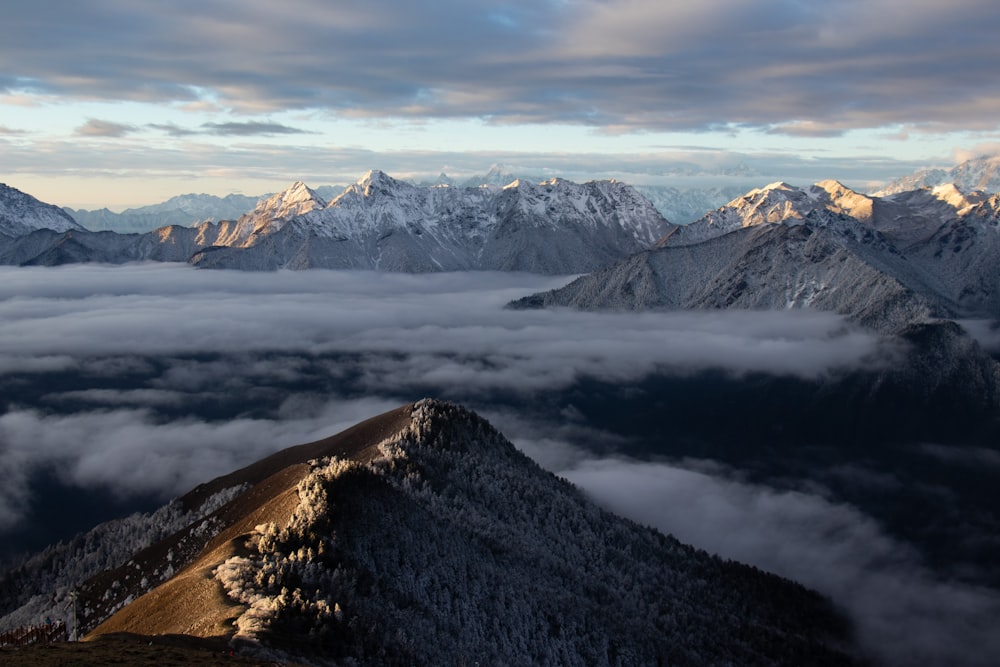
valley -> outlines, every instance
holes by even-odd
[[[996,198],[937,188],[879,200],[829,181],[802,190],[782,183],[754,190],[690,225],[677,228],[618,184],[526,184],[475,193],[475,198],[512,197],[517,217],[488,213],[466,228],[481,258],[489,255],[487,239],[513,234],[519,244],[548,249],[532,255],[531,271],[443,271],[442,250],[457,259],[465,241],[433,230],[467,218],[472,193],[420,190],[374,171],[342,194],[338,209],[302,183],[264,202],[238,221],[139,235],[38,230],[10,238],[7,257],[34,246],[49,266],[4,266],[0,303],[0,437],[7,476],[0,517],[8,560],[2,623],[19,626],[62,611],[70,589],[185,525],[200,526],[219,504],[190,515],[164,503],[213,479],[303,442],[319,441],[370,417],[426,397],[453,402],[484,417],[523,452],[603,506],[708,551],[793,579],[827,596],[846,616],[856,655],[886,665],[907,664],[920,655],[958,664],[984,664],[966,646],[992,647],[989,619],[1000,609],[1000,586],[992,565],[1000,554],[1000,512],[992,493],[1000,438],[998,364],[989,325],[996,301]],[[339,257],[369,257],[346,271],[315,267],[322,243],[336,231],[352,238],[408,229],[406,243]],[[581,236],[556,252],[537,234],[544,219],[525,214],[543,202],[556,221],[628,240],[603,261],[571,249],[608,244]],[[138,573],[114,575],[132,600],[173,569],[145,561]],[[193,238],[209,229],[233,245],[205,252]],[[184,538],[185,551],[190,559],[208,544]],[[353,634],[348,644],[367,656],[372,645]],[[392,650],[433,661],[405,641]],[[100,548],[112,533],[123,550]],[[21,552],[39,550],[38,555],[14,567]],[[73,536],[109,519],[96,533]]]

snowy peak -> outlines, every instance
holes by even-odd
[[[59,232],[65,232],[75,230],[85,230],[67,212],[56,206],[42,202],[28,194],[0,182],[0,235],[11,237],[19,237],[40,229],[49,229]]]
[[[412,272],[466,270],[526,271],[551,274],[570,274],[589,270],[649,247],[672,228],[654,206],[631,186],[615,181],[593,181],[582,184],[555,178],[536,184],[520,179],[504,187],[419,187],[393,178],[379,170],[372,170],[322,208],[306,186],[299,184],[261,204],[256,212],[241,219],[233,229],[219,234],[211,250],[199,253],[191,262],[206,268],[354,268]]]
[[[816,205],[816,201],[806,191],[783,182],[775,182],[764,187],[752,190],[723,207],[720,211],[727,208],[735,210],[743,220],[742,226],[752,226],[760,224],[802,220]]]
[[[679,230],[662,243],[672,245],[688,245],[701,242],[742,228],[768,224],[798,225],[810,221],[814,224],[829,224],[833,221],[855,225],[857,232],[863,235],[866,229],[874,229],[903,241],[912,242],[927,238],[946,221],[963,216],[988,200],[988,194],[981,192],[967,192],[952,183],[879,197],[862,194],[835,180],[824,180],[804,190],[780,182],[752,190]]]
[[[939,168],[927,168],[889,182],[881,189],[873,193],[876,196],[885,196],[925,188],[933,188],[941,184],[953,183],[961,190],[967,192],[981,190],[991,193],[1000,192],[1000,155],[982,155],[963,162],[949,169]]]
[[[783,182],[776,182],[761,188],[753,189],[716,210],[708,213],[697,221],[682,227],[660,243],[674,245],[686,245],[697,243],[747,227],[777,223],[800,224],[809,213],[819,205],[816,192],[807,192]]]
[[[409,185],[392,177],[380,170],[374,169],[366,173],[355,185],[359,192],[366,197],[372,197],[380,195],[389,196],[403,188]]]
[[[971,208],[986,201],[989,197],[988,193],[981,191],[964,192],[954,183],[947,183],[936,186],[931,189],[931,193],[938,199],[948,204],[955,209],[958,214],[962,214]]]
[[[761,188],[751,190],[749,194],[766,194],[775,193],[779,197],[797,192],[799,189],[794,187],[783,181],[777,181],[769,184]]]
[[[874,200],[845,186],[837,180],[826,180],[817,183],[810,188],[809,195],[825,205],[826,209],[839,214],[845,214],[858,220],[869,221],[874,217]]]
[[[324,208],[327,204],[320,196],[301,181],[297,181],[288,188],[260,202],[254,211],[253,216],[259,219],[279,220],[302,215],[311,211]]]
[[[488,186],[497,186],[501,187],[510,184],[520,178],[512,168],[506,165],[496,164],[490,168],[486,174],[469,178],[464,184],[469,187]]]

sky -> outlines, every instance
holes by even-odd
[[[445,173],[461,180],[503,163],[513,172],[575,179],[613,178],[644,185],[706,184],[741,178],[750,188],[780,179],[799,185],[833,177],[862,190],[925,166],[953,166],[959,159],[1000,150],[1000,51],[995,46],[1000,10],[993,0],[703,0],[697,3],[666,3],[647,0],[443,0],[429,4],[391,0],[239,0],[46,0],[8,0],[0,24],[0,180],[50,203],[81,208],[149,205],[186,192],[263,194],[302,180],[313,186],[352,183],[373,167],[416,182]]]
[[[771,489],[720,463],[703,459],[637,461],[621,455],[624,436],[595,428],[572,402],[584,376],[628,388],[653,371],[681,375],[711,368],[735,375],[760,372],[808,378],[892,361],[894,345],[850,326],[838,315],[803,310],[774,312],[592,313],[565,310],[508,311],[501,308],[509,300],[560,284],[565,278],[490,272],[427,274],[318,271],[255,273],[198,270],[186,265],[137,264],[128,266],[0,267],[0,370],[7,384],[0,398],[8,402],[0,418],[0,540],[8,540],[41,492],[32,475],[48,470],[69,486],[131,498],[151,493],[165,500],[288,446],[324,438],[366,418],[429,395],[473,405],[522,450],[611,509],[715,553],[791,577],[828,595],[862,627],[861,641],[891,665],[927,664],[988,665],[1000,646],[994,623],[1000,608],[999,592],[928,569],[912,546],[894,537],[861,509],[831,497],[818,482]],[[556,416],[515,407],[554,396],[567,400]],[[989,451],[974,464],[997,469],[1000,460]],[[878,484],[907,484],[906,478],[882,473]]]

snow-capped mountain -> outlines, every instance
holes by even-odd
[[[924,188],[931,188],[944,184],[953,183],[963,191],[981,190],[991,193],[1000,193],[1000,156],[985,155],[965,161],[958,165],[949,169],[937,168],[927,168],[889,182],[883,187],[872,193],[876,196],[884,196]]]
[[[633,188],[617,181],[597,181],[579,184],[557,179],[535,184],[519,180],[502,187],[457,188],[448,186],[417,187],[374,170],[329,201],[301,182],[257,203],[256,207],[236,220],[203,223],[194,227],[176,225],[141,234],[86,233],[80,229],[63,235],[40,231],[0,243],[0,263],[50,265],[74,262],[187,261],[204,268],[232,268],[249,270],[327,268],[422,272],[474,269],[564,274],[585,272],[650,246],[673,227]]]
[[[21,191],[0,183],[0,235],[10,237],[18,237],[40,229],[48,229],[60,232],[84,229],[81,225],[63,210],[53,205],[44,203]]]
[[[190,260],[199,267],[252,269],[299,268],[351,268],[417,272],[472,269],[528,271],[554,274],[587,271],[650,246],[672,227],[649,202],[628,185],[613,181],[597,181],[579,184],[557,179],[536,184],[518,180],[502,187],[457,188],[448,186],[418,187],[373,170],[328,203],[301,183],[265,202],[224,231],[203,227],[202,236],[210,247]]]
[[[253,209],[259,200],[268,196],[259,197],[236,194],[230,194],[223,197],[194,193],[174,196],[162,203],[124,210],[120,213],[115,213],[105,208],[97,210],[65,209],[72,217],[89,230],[98,231],[108,230],[123,233],[143,233],[171,225],[190,226],[206,221],[233,220]]]
[[[676,224],[686,224],[702,217],[705,213],[721,206],[743,193],[745,188],[737,185],[719,186],[640,185],[631,186],[649,200],[666,219]],[[503,186],[516,180],[539,182],[546,179],[532,175],[517,174],[514,168],[505,165],[493,165],[487,173],[470,177],[461,184],[465,187],[477,187],[481,185]],[[427,185],[436,185],[443,184],[456,185],[455,181],[442,173],[436,182]],[[718,175],[737,175],[747,178],[752,175],[738,170],[730,174],[723,172]]]
[[[906,426],[896,421],[887,424],[886,437],[896,438],[910,430],[922,439],[932,430],[944,438],[962,428],[953,415],[970,415],[991,421],[1000,409],[1000,364],[953,320],[968,318],[1000,321],[1000,197],[960,191],[952,185],[876,198],[861,195],[831,180],[802,189],[779,183],[753,190],[693,224],[678,228],[653,250],[642,252],[575,280],[558,289],[521,298],[509,304],[515,308],[570,307],[587,310],[694,310],[717,309],[778,310],[796,308],[832,311],[877,334],[899,355],[893,362],[873,373],[854,373],[825,380],[803,391],[803,406],[822,405],[833,395],[854,408],[844,414],[897,414],[900,405],[910,406]]]
[[[585,308],[767,308],[808,307],[836,311],[878,331],[893,332],[932,317],[999,317],[1000,308],[1000,197],[966,192],[949,185],[879,198],[859,194],[835,181],[823,181],[803,190],[780,182],[752,191],[690,225],[678,227],[659,242],[658,249],[628,258],[554,292],[527,298],[521,305],[569,305]]]
[[[851,190],[836,181],[829,180],[818,183],[807,189],[800,189],[783,182],[778,182],[752,190],[713,211],[707,213],[696,221],[677,229],[664,243],[676,246],[697,243],[743,228],[771,223],[782,223],[788,225],[803,224],[808,215],[819,212],[835,215],[845,214],[860,220],[872,220],[874,200]]]
[[[794,583],[733,562],[726,562],[601,510],[569,484],[535,465],[481,417],[451,404],[426,399],[373,418],[330,438],[286,450],[199,487],[177,502],[195,508],[228,489],[230,502],[133,555],[118,567],[89,579],[78,588],[81,623],[91,638],[117,632],[227,637],[237,646],[261,646],[317,664],[436,665],[460,661],[502,664],[731,664],[754,665],[854,664],[844,623],[824,599]]]

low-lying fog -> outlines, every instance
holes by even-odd
[[[168,498],[283,447],[328,436],[364,418],[428,395],[454,400],[480,411],[521,448],[614,510],[701,547],[794,578],[829,595],[857,621],[867,646],[891,663],[985,664],[1000,653],[1000,640],[991,635],[1000,614],[998,591],[927,568],[918,549],[888,534],[871,515],[832,496],[814,479],[802,478],[776,489],[750,480],[727,462],[675,458],[666,444],[660,455],[642,460],[623,454],[626,435],[594,427],[577,402],[587,380],[627,389],[649,375],[682,376],[712,368],[734,377],[760,372],[810,379],[891,362],[898,349],[830,314],[813,312],[596,313],[504,310],[508,300],[564,284],[568,279],[519,274],[473,273],[418,275],[322,271],[255,273],[199,271],[185,266],[153,264],[118,267],[0,268],[0,369],[6,385],[0,394],[0,540],[15,540],[45,493],[40,478],[70,488],[109,492],[127,506],[130,498]],[[517,408],[543,403],[551,407],[541,411]],[[62,535],[57,521],[49,533]]]

